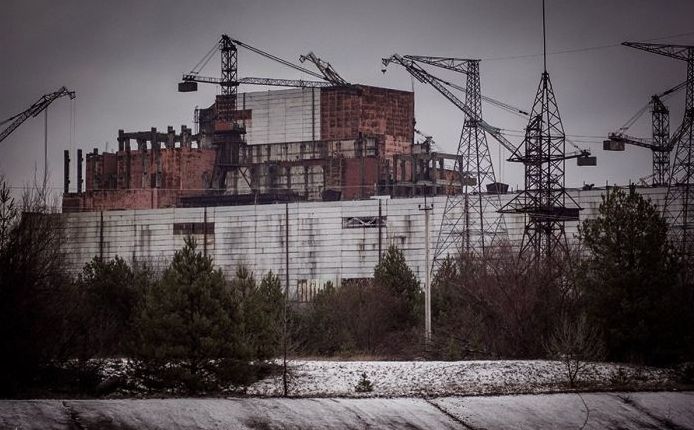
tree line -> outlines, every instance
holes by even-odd
[[[633,191],[613,190],[603,198],[598,217],[580,225],[580,247],[558,259],[530,264],[518,258],[511,246],[499,246],[485,256],[461,255],[443,261],[432,284],[433,338],[424,344],[424,298],[420,283],[397,246],[388,248],[370,279],[344,281],[339,287],[329,283],[308,303],[288,302],[281,280],[271,271],[258,280],[245,266],[226,276],[190,237],[164,268],[119,259],[92,259],[75,277],[68,274],[60,245],[60,218],[48,215],[45,205],[29,194],[17,205],[4,184],[0,188],[0,348],[0,396],[29,396],[62,394],[99,395],[118,390],[157,393],[202,393],[239,392],[255,380],[279,371],[277,358],[287,350],[290,356],[353,357],[357,356],[388,359],[561,358],[575,377],[582,360],[607,360],[668,366],[694,359],[694,285],[686,257],[668,242],[668,226],[655,205]],[[108,368],[121,365],[128,380],[109,375]]]

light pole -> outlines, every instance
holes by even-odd
[[[430,346],[432,330],[431,323],[431,294],[430,271],[430,213],[433,209],[433,204],[428,205],[425,194],[423,205],[419,204],[419,210],[424,211],[425,217],[425,344],[427,348]]]

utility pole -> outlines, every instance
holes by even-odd
[[[287,310],[289,294],[289,215],[289,208],[288,203],[285,203],[285,281],[285,285],[283,311],[283,373],[282,377],[283,385],[283,395],[285,398],[288,394],[288,373],[287,369],[288,329],[288,315]]]
[[[48,121],[48,111],[47,107],[44,111],[44,167],[43,182],[42,186],[44,187],[44,193],[46,190],[45,188],[47,183],[47,168],[48,164],[47,159],[47,143]],[[44,205],[46,202],[46,196],[44,196]]]
[[[419,206],[419,210],[424,211],[425,219],[425,344],[427,349],[429,348],[431,341],[432,328],[431,325],[431,288],[430,275],[431,271],[430,256],[430,213],[433,209],[433,204],[427,204],[426,196],[425,194],[424,204]]]

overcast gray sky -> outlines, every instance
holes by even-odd
[[[482,93],[529,111],[542,72],[541,0],[329,1],[325,0],[245,1],[57,1],[5,0],[0,18],[0,54],[3,61],[0,83],[0,121],[24,110],[39,97],[64,85],[76,91],[74,136],[71,140],[71,103],[67,98],[55,102],[49,109],[49,167],[53,186],[62,189],[62,149],[115,148],[118,128],[133,131],[192,124],[193,108],[211,104],[217,88],[201,85],[198,93],[177,93],[176,86],[181,74],[190,70],[223,33],[297,63],[299,55],[311,51],[328,61],[350,82],[409,90],[413,84],[406,71],[394,65],[383,75],[380,59],[393,53],[481,58]],[[694,0],[547,0],[548,52],[548,66],[567,135],[581,146],[590,147],[598,158],[598,167],[578,169],[570,162],[566,185],[623,183],[651,174],[651,153],[644,148],[631,148],[619,153],[602,152],[601,137],[620,126],[649,100],[649,96],[680,83],[685,77],[685,63],[618,45],[625,40],[694,44]],[[43,166],[43,117],[28,120],[0,145],[0,171],[12,186],[21,186],[33,178],[34,166]],[[455,151],[463,115],[432,89],[418,82],[415,86],[417,128],[433,136],[441,150]],[[239,76],[302,77],[299,73],[240,49]],[[521,130],[525,121],[485,104],[484,117],[498,128]],[[503,164],[502,179],[514,187],[522,182],[522,166]],[[670,99],[672,131],[681,123],[684,97],[682,93]],[[651,129],[648,113],[629,132],[647,137]],[[219,61],[215,58],[204,72],[218,77]],[[498,145],[489,139],[496,165],[498,161]]]

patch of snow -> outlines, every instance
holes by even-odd
[[[442,362],[431,361],[320,361],[296,360],[290,366],[289,395],[300,397],[392,397],[407,396],[434,397],[460,395],[477,395],[556,392],[566,390],[567,380],[562,362],[541,360],[514,361],[510,360]],[[630,385],[634,388],[655,388],[665,386],[672,378],[672,371],[652,368],[635,368],[606,363],[594,363],[579,377],[579,383],[592,389],[607,389],[615,387],[611,382],[619,369],[630,378]],[[261,396],[282,396],[282,376],[275,376],[255,383],[248,388],[247,394]],[[357,393],[355,388],[363,372],[373,384],[373,391],[368,393]]]

